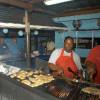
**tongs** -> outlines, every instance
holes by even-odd
[[[76,79],[80,79],[81,78],[78,74],[78,73],[75,72],[69,67],[66,69],[73,74],[76,78]]]

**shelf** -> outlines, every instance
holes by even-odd
[[[71,30],[69,31],[100,31],[100,27],[99,29],[83,29],[75,30],[77,29]]]

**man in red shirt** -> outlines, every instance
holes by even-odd
[[[99,84],[100,84],[100,45],[97,46],[92,49],[91,49],[90,53],[89,53],[87,58],[85,62],[85,63],[87,67],[87,71],[90,76],[91,80],[96,83]]]

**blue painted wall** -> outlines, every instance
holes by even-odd
[[[65,27],[69,30],[66,32],[57,32],[56,30],[55,35],[55,42],[56,48],[60,48],[63,47],[63,41],[66,36],[71,36],[75,38],[77,37],[78,38],[91,38],[92,40],[92,36],[98,38],[100,38],[100,30],[92,31],[81,31],[75,32],[77,31],[70,31],[74,29],[73,24],[72,26],[73,20],[81,20],[81,25],[80,29],[96,29],[100,28],[100,26],[97,25],[97,19],[100,18],[100,13],[95,13],[93,14],[82,15],[76,16],[71,16],[65,17],[55,18],[54,21],[56,22],[62,23],[67,26]],[[91,49],[86,49],[76,48],[75,51],[82,57],[86,57],[88,53],[90,50]]]
[[[17,42],[16,40],[16,43],[13,42],[12,37],[8,37],[4,36],[5,35],[2,33],[0,33],[1,38],[3,36],[4,42],[4,44],[6,44],[9,50],[8,49],[9,53],[11,53],[13,55],[18,55],[18,53],[24,53],[25,55],[25,46],[26,42],[25,44],[25,38],[17,37],[16,38]],[[0,48],[0,50],[1,50],[1,49]],[[2,52],[3,52],[3,51],[2,50]],[[3,35],[2,35],[2,34],[3,34]]]
[[[6,43],[9,49],[12,53],[13,54],[17,55],[17,54],[22,52],[23,51],[24,53],[25,49],[25,38],[17,38],[19,37],[16,38],[17,40],[16,44],[13,43],[12,38],[4,38],[5,45]]]

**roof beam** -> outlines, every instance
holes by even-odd
[[[44,2],[44,0],[31,0],[30,3],[35,3]]]
[[[71,16],[78,15],[87,14],[96,13],[100,13],[100,7],[86,7],[88,8],[83,8],[72,10],[67,11],[69,10],[67,10],[62,13],[60,13],[57,17]]]
[[[68,30],[67,27],[61,27],[55,26],[51,26],[47,25],[49,26],[39,25],[30,25],[30,29],[32,30],[36,29],[37,30],[52,30],[63,31],[67,31]],[[24,29],[25,28],[25,24],[15,23],[8,23],[0,22],[0,28],[6,28],[19,29]]]
[[[32,4],[27,2],[20,1],[16,0],[0,0],[0,4],[4,4],[18,7],[25,9],[32,10]]]

